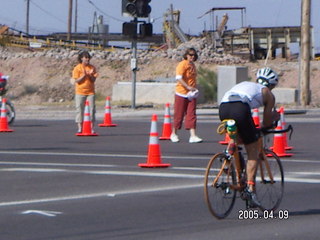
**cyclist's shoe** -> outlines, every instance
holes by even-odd
[[[244,191],[244,197],[246,201],[247,199],[248,203],[248,207],[251,208],[257,208],[261,207],[261,204],[258,199],[256,193],[255,193],[251,191],[247,188]]]

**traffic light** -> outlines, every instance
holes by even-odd
[[[139,27],[139,32],[141,37],[152,37],[153,31],[153,25],[150,23],[142,23],[144,24],[140,24]]]
[[[124,24],[123,22],[123,27],[122,31],[123,35],[131,37],[136,37],[137,35],[137,23],[133,22],[125,22]]]
[[[151,6],[148,4],[152,1],[150,0],[122,0],[122,14],[123,16],[127,16],[143,18],[147,18],[151,12]]]

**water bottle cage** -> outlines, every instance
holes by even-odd
[[[233,155],[236,149],[235,150],[236,146],[235,143],[229,143],[226,152],[227,150],[227,154],[228,153],[231,155]]]
[[[228,134],[230,138],[235,139],[236,139],[236,133],[238,132],[234,131],[227,131]]]

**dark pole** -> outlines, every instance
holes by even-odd
[[[27,3],[26,8],[26,33],[29,34],[29,16],[30,4],[30,0],[26,0]]]
[[[77,32],[77,25],[78,11],[78,0],[75,0],[75,15],[74,22],[75,20],[74,27],[74,32]]]
[[[134,109],[136,108],[136,82],[138,66],[137,65],[137,37],[135,33],[132,40],[132,56],[131,60],[132,78],[132,101],[131,108]],[[134,21],[135,24],[138,24],[136,16],[133,21]]]
[[[73,8],[72,6],[73,0],[69,0],[69,4],[68,19],[68,29],[67,40],[71,40],[72,23],[72,8]]]

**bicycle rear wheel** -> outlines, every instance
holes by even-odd
[[[208,164],[205,175],[204,188],[204,193],[206,202],[209,209],[212,214],[219,219],[226,218],[231,211],[234,205],[236,196],[236,190],[232,189],[230,185],[236,185],[236,177],[234,167],[231,161],[227,159],[226,154],[222,153],[218,153],[212,157]]]
[[[284,175],[282,165],[280,160],[278,156],[271,150],[265,149],[265,155],[272,156],[265,160],[261,159],[257,173],[256,180],[256,191],[257,197],[262,206],[261,209],[270,211],[272,210],[276,210],[279,206],[281,202],[283,196],[284,188]]]

